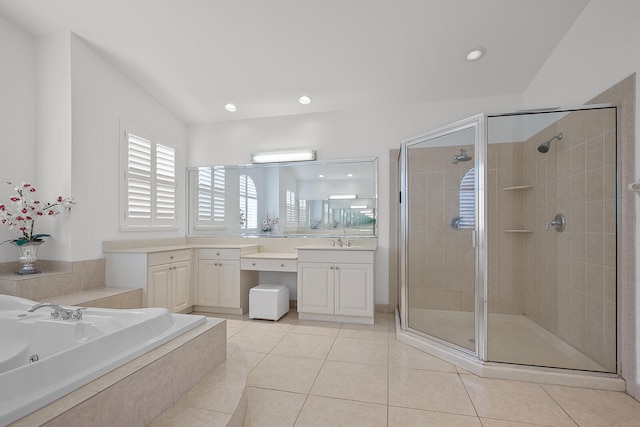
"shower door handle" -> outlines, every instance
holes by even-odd
[[[554,218],[553,220],[548,222],[546,226],[546,231],[548,231],[551,225],[554,227],[555,231],[560,232],[564,231],[566,225],[566,221],[565,217],[562,213],[558,213]]]

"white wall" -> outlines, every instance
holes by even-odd
[[[94,259],[102,257],[102,241],[107,240],[145,238],[180,237],[185,236],[185,195],[186,139],[187,129],[185,123],[177,117],[105,59],[83,40],[75,35],[71,35],[71,65],[72,127],[73,138],[71,156],[72,194],[78,201],[72,212],[71,228],[72,248],[70,260]],[[120,125],[120,119],[142,127],[176,143],[177,206],[179,230],[159,232],[124,232],[119,229]]]
[[[168,237],[181,237],[185,235],[185,178],[187,129],[185,123],[138,86],[76,35],[68,33],[52,35],[35,40],[17,27],[0,17],[0,53],[3,59],[0,71],[0,123],[3,153],[0,157],[0,181],[30,182],[37,187],[39,197],[45,201],[54,201],[58,195],[73,196],[77,202],[71,213],[52,218],[38,219],[35,231],[53,235],[39,253],[43,259],[71,261],[101,258],[103,240]],[[178,191],[177,205],[179,226],[177,230],[164,232],[121,232],[119,226],[120,118],[129,121],[176,143]],[[0,262],[16,260],[17,252],[7,244],[0,247]],[[0,241],[19,236],[16,230],[0,229]],[[0,200],[5,201],[12,190],[0,184]]]
[[[640,70],[640,54],[637,49],[640,44],[640,3],[636,0],[591,0],[565,37],[538,73],[524,93],[525,108],[533,108],[551,105],[580,105],[612,86],[631,74]],[[640,367],[640,313],[636,312],[636,319],[636,367]],[[640,121],[640,109],[636,109],[635,127],[636,131],[635,165],[640,161],[640,145],[638,141],[638,132]],[[640,251],[636,251],[636,278],[640,278]],[[636,248],[640,247],[640,224],[636,223]],[[636,310],[640,309],[640,292],[636,292]],[[636,100],[640,98],[640,85],[636,85]],[[637,370],[638,377],[636,382],[640,384],[640,370]],[[640,208],[640,204],[636,198],[636,212]]]
[[[35,41],[12,23],[0,16],[0,55],[2,62],[0,69],[0,146],[2,150],[0,157],[0,200],[4,202],[13,191],[11,187],[4,185],[4,181],[21,182],[34,182],[36,178],[35,146],[36,142],[36,88]],[[0,259],[16,258],[17,252],[12,246],[4,244],[0,246]],[[2,226],[0,230],[0,242],[17,236],[15,231]]]
[[[494,113],[522,108],[522,99],[520,94],[455,101],[413,105],[366,111],[324,113],[190,125],[188,139],[189,149],[188,166],[242,164],[250,162],[250,152],[300,148],[316,148],[319,160],[366,157],[379,157],[379,246],[376,254],[375,289],[376,304],[388,304],[389,208],[389,150],[399,147],[402,140],[460,119],[482,112]]]
[[[71,148],[72,144],[71,115],[72,110],[70,64],[71,53],[69,33],[36,40],[36,84],[37,104],[36,127],[36,155],[37,175],[35,184],[38,189],[38,197],[43,201],[53,203],[59,194],[65,197],[72,195],[72,167]],[[35,223],[37,232],[51,234],[47,244],[42,246],[38,257],[55,260],[69,260],[71,255],[71,236],[70,231],[72,217],[66,214],[56,217],[41,217]]]

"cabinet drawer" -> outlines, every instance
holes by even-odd
[[[285,259],[270,259],[248,258],[243,258],[241,261],[241,269],[244,270],[270,271],[293,272],[297,272],[297,260]]]
[[[239,260],[240,256],[240,249],[231,249],[225,248],[219,249],[208,248],[204,249],[199,249],[199,259],[211,259],[215,260],[218,259]]]
[[[171,251],[161,252],[157,252],[149,253],[147,257],[147,265],[150,266],[165,264],[180,261],[191,261],[191,250],[186,249],[184,250]]]

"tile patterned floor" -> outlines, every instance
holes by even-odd
[[[394,320],[391,314],[377,313],[375,325],[360,325],[299,320],[294,309],[278,322],[251,320],[246,316],[215,316],[228,318],[228,341],[237,343],[244,352],[249,365],[248,390],[248,405],[245,427],[266,426],[439,426],[472,427],[563,426],[606,427],[640,426],[640,403],[624,393],[544,385],[522,382],[481,378],[395,340]]]

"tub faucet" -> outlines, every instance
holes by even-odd
[[[68,310],[63,308],[57,304],[53,303],[39,303],[26,310],[29,312],[34,312],[39,309],[44,307],[48,307],[52,309],[50,318],[53,320],[57,320],[59,319],[64,320],[68,320],[73,318],[76,319],[75,314],[72,310]],[[80,310],[80,318],[82,314]]]

